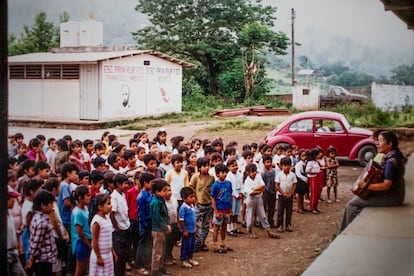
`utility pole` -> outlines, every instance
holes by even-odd
[[[291,64],[292,62],[292,86],[294,86],[296,85],[295,74],[295,46],[294,31],[295,13],[294,9],[292,7],[291,12],[291,37],[292,59]]]
[[[8,34],[8,9],[7,0],[0,0],[0,77],[0,263],[1,261],[0,270],[0,275],[8,275],[7,268],[7,222],[7,201],[8,197],[7,193],[8,167],[8,139],[7,141],[8,133]]]

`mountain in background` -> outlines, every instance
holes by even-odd
[[[285,32],[290,38],[291,34],[291,9],[294,8],[296,13],[295,26],[295,40],[302,45],[296,47],[296,57],[305,56],[317,67],[338,61],[342,61],[351,68],[355,70],[375,75],[389,75],[391,69],[401,64],[414,64],[414,32],[407,30],[406,25],[393,14],[385,11],[380,0],[349,0],[345,1],[337,0],[264,0],[262,4],[271,5],[277,7],[275,29]],[[149,24],[146,16],[135,11],[138,0],[120,0],[116,1],[104,0],[42,0],[38,1],[24,0],[14,0],[8,2],[9,10],[9,33],[13,33],[19,36],[23,29],[23,25],[33,26],[36,14],[42,11],[46,12],[48,20],[58,23],[59,17],[64,11],[68,12],[72,21],[81,21],[89,19],[94,19],[104,23],[104,45],[136,45],[131,33]],[[287,55],[286,60],[291,59]]]

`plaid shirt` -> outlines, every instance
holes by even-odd
[[[55,263],[57,258],[57,250],[55,242],[53,235],[53,228],[49,220],[49,216],[39,211],[35,211],[35,213],[32,219],[30,227],[30,239],[29,254],[34,257],[36,263],[41,262]]]

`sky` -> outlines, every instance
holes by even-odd
[[[296,56],[305,55],[317,67],[330,63],[341,61],[355,69],[376,75],[389,75],[391,69],[401,64],[414,64],[414,31],[408,30],[406,24],[391,12],[385,11],[381,0],[263,0],[263,4],[270,5],[277,7],[275,26],[274,30],[284,32],[291,38],[291,9],[294,8],[296,14],[295,25],[295,41],[302,45],[295,47]],[[61,13],[67,11],[72,21],[82,21],[91,18],[104,22],[104,45],[135,45],[131,33],[148,24],[146,17],[134,10],[138,0],[40,0],[36,1],[28,0],[8,0],[9,10],[9,31],[19,35],[23,29],[23,25],[32,26],[37,13],[42,11],[46,12],[48,20],[57,24]]]

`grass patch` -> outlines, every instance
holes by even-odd
[[[213,125],[205,128],[204,130],[208,132],[220,132],[226,130],[226,131],[231,130],[255,130],[263,128],[273,126],[269,123],[265,122],[251,122],[246,118],[240,118],[242,119],[238,119],[224,122]]]
[[[160,127],[164,125],[176,123],[182,123],[186,122],[197,121],[210,120],[211,118],[210,113],[198,112],[182,112],[180,113],[169,113],[163,114],[159,116],[150,116],[137,118],[133,120],[124,120],[109,122],[105,124],[106,128],[116,127],[120,126],[121,129],[130,130],[145,130],[149,128]]]

